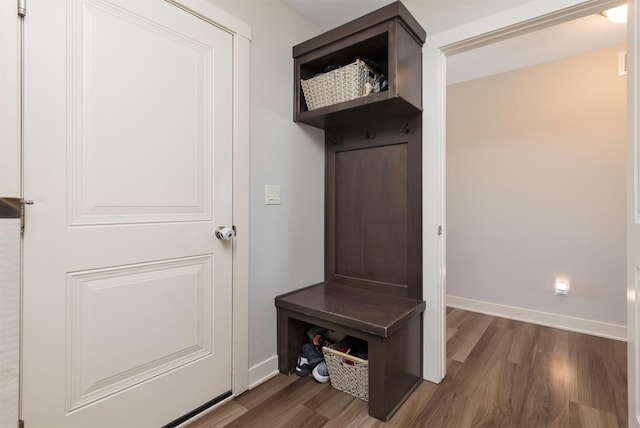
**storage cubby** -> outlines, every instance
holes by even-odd
[[[301,122],[324,129],[350,120],[354,115],[365,116],[390,116],[421,111],[422,107],[421,89],[422,69],[421,49],[426,33],[401,3],[396,2],[344,25],[298,45],[293,48],[294,65],[294,121]],[[345,102],[309,111],[300,84],[301,79],[308,79],[325,71],[326,66],[339,65],[343,66],[353,62],[356,58],[373,60],[377,65],[377,71],[383,74],[388,80],[388,90]]]
[[[388,32],[383,33],[358,43],[336,52],[332,52],[318,58],[300,64],[300,79],[307,79],[324,72],[325,67],[337,64],[344,65],[351,63],[357,58],[364,58],[369,59],[375,62],[380,66],[375,69],[387,77],[388,73]],[[302,110],[307,111],[303,104]]]

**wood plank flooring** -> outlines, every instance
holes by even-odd
[[[279,375],[254,389],[243,394],[191,424],[188,428],[231,427],[519,427],[627,427],[627,384],[626,343],[572,332],[448,308],[447,313],[447,376],[439,386],[424,381],[387,424],[368,416],[367,403],[334,389],[328,384],[319,384],[310,377],[303,378]]]

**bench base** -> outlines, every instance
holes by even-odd
[[[369,415],[382,421],[388,421],[413,391],[422,382],[422,315],[425,303],[420,301],[421,307],[403,320],[402,325],[394,325],[391,333],[385,337],[364,331],[335,321],[335,314],[328,314],[327,318],[319,314],[312,315],[285,308],[278,304],[278,297],[275,302],[278,307],[278,359],[279,371],[284,374],[294,373],[300,347],[308,341],[307,330],[312,325],[334,330],[368,342],[369,366]]]

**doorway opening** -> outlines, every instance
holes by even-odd
[[[622,340],[626,337],[626,223],[626,73],[625,69],[626,25],[612,22],[599,14],[593,14],[447,57],[446,221],[447,225],[447,305]],[[555,295],[555,281],[567,281],[572,285],[568,296]]]
[[[446,243],[445,194],[446,62],[446,57],[477,47],[592,14],[625,3],[617,0],[569,1],[562,6],[548,2],[531,2],[502,14],[495,15],[429,38],[423,52],[424,64],[423,94],[424,104],[423,193],[423,212],[424,290],[423,295],[428,304],[424,323],[425,339],[424,357],[425,379],[438,383],[443,379],[446,373],[446,302],[446,268],[445,249]],[[638,90],[638,59],[636,55],[640,41],[640,29],[637,24],[639,0],[630,0],[628,4],[630,20],[627,26],[628,57],[627,94],[627,256],[627,337],[629,342],[627,359],[628,379],[629,424],[637,427],[640,423],[640,395],[635,394],[640,385],[635,362],[640,349],[637,332],[638,309],[636,299],[638,292],[638,251],[640,240],[640,215],[637,190],[638,177],[637,160],[639,131],[637,114],[640,101]],[[444,236],[429,231],[445,230]]]

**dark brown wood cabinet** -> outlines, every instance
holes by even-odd
[[[405,114],[422,110],[422,58],[421,49],[427,34],[400,1],[396,2],[293,47],[294,67],[294,121],[325,129],[350,121],[355,117],[374,117]],[[325,67],[335,64],[346,65],[357,58],[367,58],[379,64],[379,72],[385,75],[389,83],[388,90],[349,101],[309,111],[300,86],[300,80],[309,78],[324,71]]]
[[[422,296],[422,48],[426,33],[400,2],[396,2],[294,47],[294,120],[324,129],[326,150],[325,225],[325,281],[275,298],[278,311],[278,343],[279,371],[290,374],[294,369],[299,348],[307,340],[305,332],[310,324],[337,330],[367,341],[369,348],[369,413],[384,422],[390,418],[422,380],[422,316],[425,306]],[[357,58],[370,59],[388,80],[388,90],[310,111],[307,107],[299,79],[309,79],[334,64],[347,65]]]

